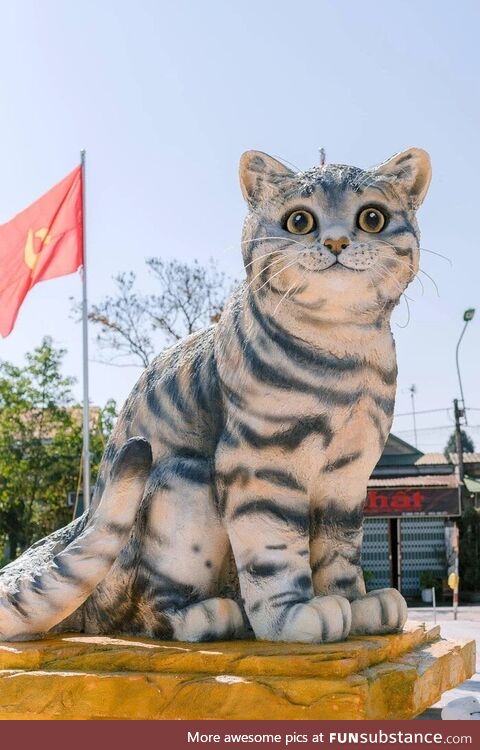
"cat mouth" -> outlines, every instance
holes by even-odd
[[[368,269],[364,268],[353,268],[344,264],[337,258],[334,263],[333,263],[325,270],[334,269],[340,271],[345,271],[362,272]]]
[[[338,273],[342,273],[347,271],[356,272],[362,272],[368,270],[367,268],[354,268],[343,263],[336,257],[328,266],[320,267],[310,266],[301,262],[300,261],[300,265],[307,270],[311,272],[318,273],[329,271],[334,271]]]

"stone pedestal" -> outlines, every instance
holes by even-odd
[[[396,635],[352,638],[343,643],[323,645],[283,644],[250,641],[195,644],[151,641],[132,637],[116,638],[73,635],[53,636],[41,641],[0,644],[0,719],[402,719],[413,718],[439,699],[442,693],[467,679],[474,673],[475,642],[451,642],[440,639],[439,627],[408,623],[404,631]]]

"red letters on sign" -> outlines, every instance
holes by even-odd
[[[372,488],[368,489],[366,502],[364,508],[366,515],[392,517],[396,517],[406,514],[419,514],[447,516],[452,515],[459,515],[459,493],[457,487],[420,487]]]
[[[378,514],[395,512],[399,514],[403,512],[421,512],[423,509],[423,501],[425,497],[423,493],[417,489],[411,491],[404,489],[390,491],[384,490],[379,492],[376,490],[369,490],[367,494],[367,499],[365,507],[365,512]]]

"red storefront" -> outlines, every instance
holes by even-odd
[[[362,555],[362,566],[367,575],[369,588],[396,587],[406,596],[413,597],[420,595],[420,573],[428,571],[438,578],[445,579],[452,563],[451,550],[452,531],[455,520],[460,514],[460,499],[458,482],[454,466],[438,454],[425,455],[403,441],[391,435],[381,459],[370,479],[365,507],[364,540]]]

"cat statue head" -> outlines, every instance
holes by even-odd
[[[304,172],[295,172],[263,152],[247,151],[240,162],[240,184],[250,211],[244,225],[242,248],[248,281],[251,291],[268,306],[326,322],[370,324],[386,319],[417,272],[419,264],[419,235],[416,213],[427,192],[431,177],[431,166],[428,154],[420,148],[411,148],[398,154],[376,167],[368,170],[336,164],[315,167]]]

